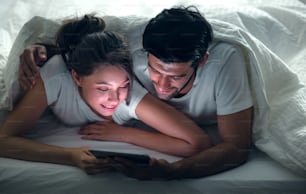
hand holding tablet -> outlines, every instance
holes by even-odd
[[[129,153],[115,152],[106,151],[96,150],[90,150],[90,151],[95,157],[99,159],[106,158],[113,158],[118,157],[130,160],[136,163],[136,164],[143,165],[148,165],[150,161],[150,157],[148,155],[140,154],[133,154]]]

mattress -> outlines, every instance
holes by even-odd
[[[114,194],[205,194],[217,194],[222,193],[233,194],[246,193],[250,194],[254,193],[259,194],[273,193],[278,194],[301,194],[306,192],[305,187],[306,179],[296,174],[285,168],[262,152],[255,148],[252,148],[248,162],[234,169],[218,174],[203,178],[174,180],[168,181],[161,180],[147,181],[141,181],[126,177],[118,173],[112,172],[96,175],[88,175],[77,167],[62,165],[18,160],[5,158],[0,158],[0,193],[27,193],[31,194],[38,193],[45,194],[52,193],[95,194],[93,193]],[[55,145],[61,145],[66,147],[87,146],[91,148],[112,151],[118,151],[130,153],[147,154],[153,157],[159,158],[163,158],[169,161],[174,161],[179,159],[179,158],[157,152],[126,143],[82,140],[78,134],[78,128],[68,128],[60,125],[54,120],[45,130],[28,134],[28,136],[42,142]],[[46,125],[46,119],[41,121],[39,126]]]

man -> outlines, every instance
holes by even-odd
[[[149,21],[143,34],[143,49],[133,49],[134,70],[137,77],[144,87],[148,89],[151,93],[182,111],[190,117],[205,130],[205,125],[216,125],[219,139],[213,146],[191,157],[185,158],[173,163],[160,160],[154,162],[148,167],[139,167],[128,161],[119,159],[120,165],[114,167],[129,176],[141,179],[163,178],[168,179],[201,177],[218,173],[238,166],[247,161],[248,151],[251,144],[251,134],[253,105],[246,70],[244,57],[239,48],[224,42],[214,42],[212,28],[203,16],[193,7],[179,8],[166,9]],[[42,47],[37,46],[26,50],[21,56],[21,65],[20,78],[32,75],[31,71],[38,72],[34,64],[33,60],[40,61],[40,56],[46,56],[39,53]],[[34,78],[32,82],[20,81],[25,88],[32,85]],[[33,53],[39,56],[35,58]]]

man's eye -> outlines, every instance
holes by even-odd
[[[152,71],[154,73],[158,73],[158,71],[154,69],[150,66],[149,67],[150,71]]]
[[[183,77],[181,76],[173,76],[172,79],[175,80],[180,80],[186,76]]]

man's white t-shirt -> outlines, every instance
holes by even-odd
[[[49,60],[41,69],[41,76],[43,80],[47,97],[47,101],[49,106],[57,117],[64,123],[68,125],[74,126],[78,126],[93,122],[101,121],[105,120],[94,112],[91,109],[85,102],[80,95],[77,86],[73,80],[70,72],[67,68],[65,63],[60,55],[56,55]],[[131,96],[129,105],[124,101],[119,105],[112,116],[114,121],[119,124],[123,124],[132,119],[137,119],[137,114],[136,116],[135,110],[138,104],[147,92],[144,88],[139,85],[135,80],[133,83],[133,87],[130,94]]]
[[[204,66],[197,69],[196,78],[190,91],[184,96],[176,98],[172,98],[167,102],[188,115],[199,124],[215,124],[216,122],[217,115],[226,115],[238,112],[248,108],[253,105],[252,97],[250,91],[244,56],[239,48],[227,43],[221,42],[214,42],[209,49],[209,56],[207,61]],[[149,76],[148,67],[147,55],[141,48],[132,53],[134,62],[134,72],[140,81],[148,91],[154,95],[155,91]]]

